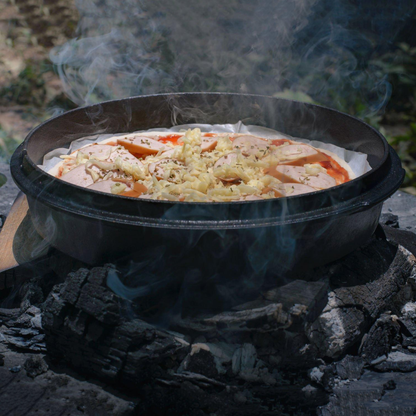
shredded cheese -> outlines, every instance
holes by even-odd
[[[111,187],[111,193],[118,194],[133,188],[135,181],[147,188],[145,197],[158,200],[202,202],[214,201],[215,202],[243,200],[247,197],[258,197],[264,199],[275,198],[276,194],[271,189],[282,182],[277,178],[265,173],[265,169],[274,167],[284,160],[294,159],[302,153],[302,145],[297,149],[292,146],[289,150],[290,154],[286,152],[287,142],[275,147],[271,141],[261,144],[259,150],[247,152],[248,148],[256,147],[245,144],[245,148],[233,144],[236,135],[218,135],[215,147],[207,150],[206,143],[210,139],[203,136],[199,128],[182,133],[177,145],[169,143],[155,154],[145,155],[139,160],[123,160],[123,151],[130,155],[121,145],[113,146],[113,157],[106,161],[101,157],[91,158],[80,150],[76,153],[63,157],[62,175],[81,164],[86,164],[86,170],[91,176],[94,182],[101,180],[121,180]],[[304,164],[305,172],[302,181],[308,181],[310,176],[316,176],[327,171],[319,164]],[[290,195],[295,190],[285,186],[286,194]],[[135,136],[128,139],[133,142]]]

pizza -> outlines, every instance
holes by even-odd
[[[100,142],[84,146],[68,155],[60,156],[63,160],[48,172],[63,181],[95,191],[128,197],[158,200],[200,202],[225,202],[261,200],[299,195],[330,188],[352,180],[355,176],[349,164],[333,153],[289,138],[270,139],[249,134],[204,133],[196,127],[180,133],[162,132],[155,131],[114,136]]]

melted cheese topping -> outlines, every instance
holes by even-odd
[[[294,192],[292,187],[280,184],[302,184],[297,187],[300,193],[311,192],[349,181],[353,177],[352,171],[346,163],[328,152],[323,152],[311,146],[287,139],[281,140],[269,140],[249,135],[201,133],[200,129],[193,129],[184,133],[170,134],[153,132],[114,137],[93,145],[88,145],[67,156],[62,156],[63,162],[49,172],[59,178],[65,179],[65,175],[79,165],[85,164],[85,174],[91,175],[94,184],[104,180],[115,181],[109,189],[114,194],[159,200],[203,202],[226,202],[242,200],[265,199],[287,196]],[[145,154],[135,153],[132,159],[132,149],[145,149]],[[94,151],[94,146],[101,146],[98,151]],[[78,184],[74,178],[71,183]]]

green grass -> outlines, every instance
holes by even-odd
[[[20,142],[12,137],[9,136],[7,132],[3,129],[1,125],[0,126],[0,162],[7,163],[9,163],[12,155],[16,148],[19,146]]]

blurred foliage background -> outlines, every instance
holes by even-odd
[[[304,55],[312,53],[299,47],[299,55],[295,56],[288,48],[279,48],[279,56],[273,56],[273,49],[259,48],[243,56],[239,54],[233,55],[233,42],[230,43],[227,59],[215,61],[211,66],[207,57],[204,72],[191,64],[200,57],[191,55],[187,66],[177,66],[177,43],[189,42],[190,48],[198,49],[198,39],[182,39],[183,33],[168,22],[178,21],[177,10],[172,2],[162,8],[160,0],[140,7],[140,13],[133,14],[134,19],[151,19],[161,30],[151,31],[145,27],[137,36],[140,41],[146,38],[146,59],[150,60],[153,70],[163,74],[172,74],[164,84],[151,85],[152,77],[140,79],[140,89],[134,93],[173,91],[235,91],[260,93],[326,105],[362,118],[382,132],[401,157],[406,173],[403,189],[416,195],[416,17],[414,13],[406,16],[400,27],[382,46],[375,44],[370,53],[358,44],[345,46],[348,56],[341,62],[342,54],[333,54],[334,47],[320,62],[321,66],[313,71],[305,63]],[[73,0],[0,0],[0,160],[7,162],[15,149],[33,127],[46,119],[76,106],[68,97],[49,57],[52,49],[67,42],[77,36],[86,34],[81,30],[97,20],[83,19]],[[239,28],[251,17],[250,4],[247,0],[230,0],[225,11],[209,2],[211,9],[220,13],[216,17],[225,31],[238,33]],[[334,75],[334,65],[351,64],[352,60],[361,71],[348,71],[351,82],[371,68],[369,80],[358,80],[359,89],[377,79],[385,83],[373,92],[377,97],[369,103],[370,94],[347,94],[350,85]],[[106,91],[94,89],[92,102],[112,97]],[[253,90],[250,80],[263,78],[265,90]],[[291,55],[287,65],[277,68],[273,67],[274,60],[284,60],[286,53]],[[347,24],[350,31],[366,24],[365,18],[361,23],[353,20]],[[269,88],[268,78],[279,77],[278,89]],[[96,0],[95,4],[114,15],[114,9],[106,8],[105,0]],[[370,25],[364,29],[370,42],[375,29]],[[297,43],[312,35],[303,29],[297,39]],[[244,82],[233,84],[229,82],[236,73]],[[381,103],[380,109],[370,109],[374,102]],[[189,4],[199,5],[198,0],[193,0]],[[344,3],[354,4],[354,0],[345,0]],[[336,56],[337,62],[331,62],[331,56]],[[249,52],[251,45],[243,45]],[[324,10],[326,0],[321,1]],[[394,9],[385,12],[394,14]],[[342,39],[344,32],[337,34]],[[313,13],[319,16],[319,9]],[[217,30],[208,26],[208,30]]]

